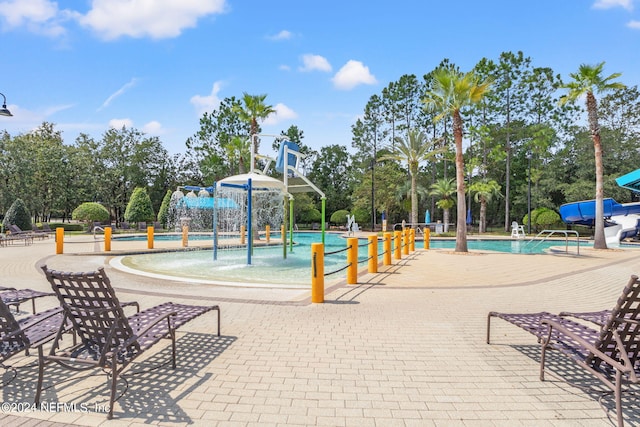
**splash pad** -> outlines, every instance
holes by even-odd
[[[261,267],[273,280],[286,281],[282,274],[266,272],[267,267],[292,264],[297,261],[287,259],[287,242],[289,242],[289,253],[293,252],[293,236],[294,222],[293,215],[294,193],[314,191],[321,196],[322,214],[321,242],[325,244],[325,195],[298,170],[298,164],[303,155],[298,152],[298,146],[288,141],[282,141],[277,159],[260,156],[266,162],[261,172],[255,169],[254,149],[257,135],[252,135],[251,169],[249,173],[230,176],[209,187],[181,186],[172,194],[169,212],[169,228],[178,231],[212,231],[212,253],[207,262],[229,269],[238,269],[242,278],[241,265]],[[202,265],[203,254],[188,252],[180,255],[181,269],[199,269],[207,271]],[[266,175],[273,164],[282,175],[282,180]],[[287,237],[285,225],[287,217],[286,203],[289,199],[289,232]],[[161,270],[163,264],[170,264],[169,259],[157,262],[155,270]],[[278,245],[280,256],[274,256],[275,248],[264,249],[263,246]],[[245,249],[246,259],[245,263],[236,255],[240,250]],[[270,232],[280,235],[280,239],[271,241]],[[143,267],[148,274],[153,274],[153,267]],[[228,251],[235,253],[232,257],[222,256]],[[309,266],[310,262],[308,257],[302,262]],[[130,262],[128,268],[135,268],[135,262]],[[179,256],[174,253],[170,258],[175,259]],[[185,196],[183,190],[190,191]],[[209,272],[212,277],[216,272]]]

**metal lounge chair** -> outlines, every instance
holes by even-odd
[[[32,313],[36,314],[36,308],[35,303],[36,299],[47,296],[52,296],[56,294],[44,292],[28,289],[20,289],[0,287],[0,299],[8,306],[14,306],[18,313],[20,309],[20,304],[30,301],[32,302]]]
[[[61,328],[63,320],[63,310],[59,307],[48,310],[16,320],[9,307],[0,298],[0,365],[5,369],[13,369],[14,375],[8,382],[15,378],[15,369],[4,364],[7,360],[18,353],[23,351],[28,352],[29,349],[37,347],[38,348],[54,339]]]
[[[75,370],[102,368],[109,371],[111,385],[108,418],[112,418],[118,377],[130,363],[163,338],[170,338],[172,345],[172,367],[176,368],[175,330],[195,318],[211,310],[217,311],[218,318],[217,329],[218,337],[220,333],[220,310],[218,306],[201,306],[177,304],[169,302],[147,309],[127,317],[102,267],[95,272],[77,273],[68,273],[50,270],[43,266],[45,274],[58,298],[64,312],[65,318],[71,322],[73,330],[79,338],[79,344],[66,348],[60,347],[59,341],[64,332],[61,328],[47,355],[39,346],[39,372],[35,403],[39,404],[42,392],[45,366],[52,361]]]
[[[510,314],[490,312],[488,318],[487,342],[489,342],[490,317],[499,317],[524,329],[538,337],[542,348],[540,370],[540,379],[544,381],[544,373],[547,350],[555,350],[569,358],[600,380],[614,393],[617,421],[619,427],[624,425],[621,395],[625,384],[640,384],[640,282],[637,277],[632,275],[613,309],[597,312],[573,313],[564,312],[557,315],[545,312],[526,314]],[[575,321],[570,316],[601,326],[596,329]]]
[[[623,384],[640,384],[640,368],[637,364],[640,360],[640,282],[635,274],[629,280],[606,322],[600,330],[592,330],[591,336],[587,338],[577,335],[562,321],[547,319],[542,319],[541,323],[548,328],[548,334],[543,338],[540,371],[540,379],[544,381],[544,372],[547,350],[555,350],[568,357],[592,374],[606,385],[614,394],[618,427],[624,426],[622,410],[622,398]]]
[[[548,327],[541,323],[542,319],[548,319],[565,321],[568,318],[574,318],[584,320],[595,324],[601,327],[605,324],[608,317],[610,316],[611,310],[601,310],[603,311],[585,312],[569,312],[563,311],[558,314],[554,314],[549,312],[523,313],[514,313],[490,312],[487,317],[487,329],[486,342],[490,345],[491,319],[495,317],[506,321],[534,335],[540,343],[544,336],[548,335]],[[577,332],[586,326],[576,322],[573,322],[572,326]]]

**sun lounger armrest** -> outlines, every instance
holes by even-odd
[[[553,334],[553,330],[555,330],[570,338],[597,357],[615,369],[627,374],[633,375],[633,366],[626,366],[601,351],[591,343],[571,331],[556,321],[549,319],[542,319],[540,323],[549,327],[548,333],[542,342],[542,346],[546,346],[551,342],[551,338]],[[622,355],[625,353],[616,331],[613,332],[616,337],[616,341],[619,353]]]
[[[63,309],[59,307],[57,307],[52,309],[33,315],[26,320],[20,324],[21,330],[26,330],[40,323],[60,314]]]
[[[138,313],[140,312],[140,308],[139,303],[135,301],[130,301],[132,302],[125,302],[121,303],[122,308],[123,307],[134,306],[136,307],[136,313]]]
[[[168,320],[170,316],[175,316],[178,314],[175,312],[171,312],[167,313],[161,314],[149,322],[147,326],[140,330],[136,331],[136,334],[121,344],[118,348],[124,349],[138,341],[139,337],[146,335],[149,330],[162,321]],[[168,321],[168,328],[170,332],[173,328],[171,322]]]

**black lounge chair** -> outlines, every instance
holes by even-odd
[[[53,340],[56,336],[59,330],[68,330],[61,327],[63,320],[63,310],[59,307],[48,310],[16,320],[9,307],[0,298],[0,365],[5,369],[13,369],[11,366],[4,365],[7,360],[18,353],[25,351],[28,355],[28,350],[36,347],[39,348],[43,345]],[[14,369],[14,374],[10,381],[16,376]]]
[[[9,226],[9,229],[12,235],[17,236],[24,236],[32,239],[36,237],[41,239],[48,238],[48,235],[45,233],[36,233],[32,231],[27,231],[23,230],[17,225],[14,224]]]
[[[509,314],[493,312],[489,314],[488,321],[493,317],[498,317],[508,321],[536,335],[541,343],[542,349],[540,371],[540,379],[544,381],[544,373],[547,350],[555,350],[567,357],[592,374],[607,386],[614,393],[617,421],[619,427],[624,425],[622,410],[622,399],[623,385],[640,383],[640,282],[637,276],[631,276],[616,304],[612,310],[596,312],[576,313],[562,312],[563,316],[545,312],[528,314]],[[567,316],[573,316],[600,326],[596,330]],[[489,328],[486,335],[489,343]]]
[[[217,311],[217,332],[220,336],[220,310],[218,306],[201,306],[178,304],[169,302],[147,309],[128,317],[124,313],[122,307],[108,278],[101,267],[96,272],[76,273],[68,273],[50,270],[43,266],[45,274],[58,298],[64,312],[65,319],[71,322],[72,328],[81,342],[67,348],[61,348],[59,341],[65,332],[61,329],[47,355],[39,346],[39,372],[35,403],[39,404],[42,392],[45,365],[53,361],[75,370],[101,368],[109,371],[111,386],[108,419],[112,418],[118,377],[132,361],[163,338],[171,338],[172,348],[172,367],[176,368],[175,330],[195,318],[211,310]]]
[[[20,304],[30,301],[32,302],[32,313],[36,314],[36,308],[35,303],[36,299],[47,296],[53,296],[56,294],[49,292],[43,292],[30,289],[20,289],[0,287],[0,299],[8,306],[14,306],[17,312],[19,312]]]

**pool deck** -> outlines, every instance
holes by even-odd
[[[51,366],[44,377],[55,383],[43,394],[50,410],[14,412],[0,412],[3,426],[111,425],[116,426],[170,425],[240,426],[615,426],[611,395],[601,396],[602,386],[589,375],[563,359],[551,356],[546,382],[539,381],[539,347],[532,336],[498,319],[493,325],[491,346],[485,343],[486,316],[489,311],[584,311],[611,308],[631,274],[640,274],[640,249],[599,251],[581,247],[581,254],[527,255],[475,252],[460,255],[447,250],[425,250],[417,243],[416,251],[380,269],[378,274],[361,273],[355,286],[336,281],[326,284],[324,304],[311,304],[309,290],[268,289],[203,285],[158,280],[114,270],[108,263],[109,258],[123,252],[145,251],[146,242],[117,242],[106,255],[91,235],[65,238],[64,254],[56,256],[54,238],[34,242],[31,246],[14,245],[0,248],[0,285],[49,291],[39,266],[45,264],[58,270],[85,271],[104,266],[121,300],[138,300],[143,308],[169,300],[183,303],[220,304],[222,315],[222,337],[215,336],[215,316],[207,314],[184,326],[177,334],[178,369],[168,367],[169,345],[159,344],[125,375],[127,390],[116,403],[114,420],[108,422],[102,410],[108,399],[105,375],[99,372],[75,374],[73,381],[65,381],[73,372]],[[32,403],[37,371],[34,357],[17,356],[10,363],[19,366],[17,379],[2,388],[2,403]],[[624,397],[625,425],[640,425],[640,403],[632,394]],[[39,310],[55,306],[56,300],[46,297],[36,302]],[[59,405],[87,405],[87,412]],[[155,247],[177,244],[157,241]]]

